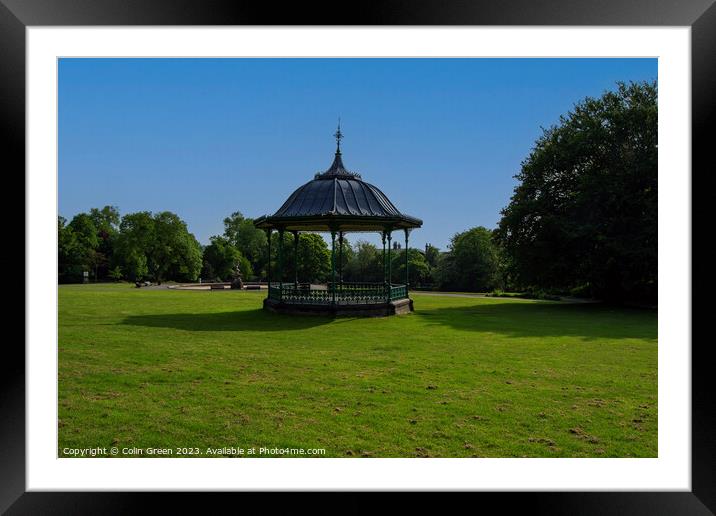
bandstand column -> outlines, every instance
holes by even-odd
[[[387,280],[386,271],[387,271],[386,264],[386,251],[385,247],[386,241],[386,234],[384,230],[381,235],[383,247],[382,248],[382,262],[384,278],[384,284],[387,284]]]
[[[332,304],[336,305],[335,304],[336,299],[335,292],[336,294],[335,281],[336,272],[335,247],[335,242],[336,232],[331,230],[332,247],[331,248],[331,263],[332,271],[331,282]]]
[[[269,296],[270,298],[271,278],[271,235],[272,231],[270,229],[266,231],[267,238],[268,244],[268,252],[267,275],[267,280],[269,291]]]
[[[342,230],[339,233],[339,247],[338,270],[338,281],[342,286],[343,278],[342,274],[343,256],[343,243],[344,239]]]
[[[408,245],[409,229],[404,229],[405,237],[405,280],[406,296],[408,291],[409,275],[409,271],[408,266],[409,268]]]
[[[391,294],[392,278],[391,248],[392,234],[392,230],[389,230],[387,236],[387,249],[388,247],[387,256],[387,268],[388,284],[387,282],[388,290],[388,300],[390,301]]]
[[[281,300],[283,291],[282,287],[283,277],[283,239],[284,231],[281,227],[278,231],[279,239],[278,257],[279,259],[278,275],[279,291],[279,300]]]
[[[294,267],[295,271],[294,280],[294,286],[296,290],[298,287],[298,253],[299,235],[298,231],[293,231],[294,239]]]

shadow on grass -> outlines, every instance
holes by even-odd
[[[333,319],[321,316],[289,316],[271,313],[260,309],[232,312],[204,313],[188,313],[135,315],[126,317],[120,324],[135,326],[178,329],[192,331],[278,331],[306,329],[330,323]]]
[[[494,333],[512,337],[550,337],[573,336],[588,340],[605,338],[610,339],[657,339],[657,311],[614,307],[598,304],[534,303],[495,302],[477,304],[473,306],[415,310],[414,315],[433,324],[449,326],[459,330]]]

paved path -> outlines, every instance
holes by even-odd
[[[498,297],[489,296],[484,293],[459,293],[428,291],[419,291],[411,290],[409,295],[426,296],[451,297],[466,298],[484,298],[488,297],[498,299]],[[155,290],[172,289],[181,290],[210,291],[210,284],[188,284],[184,285],[178,284],[163,284],[144,287],[142,289]],[[598,303],[601,301],[588,299],[569,297],[564,296],[558,301],[551,302],[574,303]],[[265,287],[263,290],[255,289],[246,290],[244,291],[262,292],[266,291]],[[527,298],[514,297],[513,299],[529,299]],[[546,301],[548,300],[530,299],[535,301]],[[503,297],[506,299],[510,299],[510,297]],[[227,291],[233,289],[226,288]]]
[[[423,291],[419,291],[411,290],[409,295],[426,295],[430,296],[453,297],[480,298],[489,297],[485,294],[475,293],[451,293],[439,292]]]
[[[439,296],[448,297],[479,298],[483,298],[487,297],[495,299],[525,299],[535,301],[552,301],[550,300],[532,299],[528,298],[514,297],[504,296],[506,297],[490,296],[483,293],[450,293],[426,291],[410,291],[410,296],[417,295]],[[551,302],[574,303],[599,303],[600,301],[596,300],[563,296],[557,301],[553,301]]]

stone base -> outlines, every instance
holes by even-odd
[[[264,309],[279,313],[303,315],[317,315],[340,316],[363,317],[379,317],[406,314],[413,311],[413,300],[408,298],[392,301],[387,303],[371,304],[334,305],[296,304],[281,303],[273,299],[265,298],[263,303]]]

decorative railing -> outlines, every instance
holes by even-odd
[[[388,285],[380,283],[352,283],[340,283],[324,285],[317,285],[286,283],[272,283],[269,287],[269,298],[288,304],[316,304],[320,305],[333,304],[370,304],[383,303],[408,297],[406,285]]]
[[[390,300],[395,300],[404,298],[408,297],[407,290],[405,285],[390,286]]]

